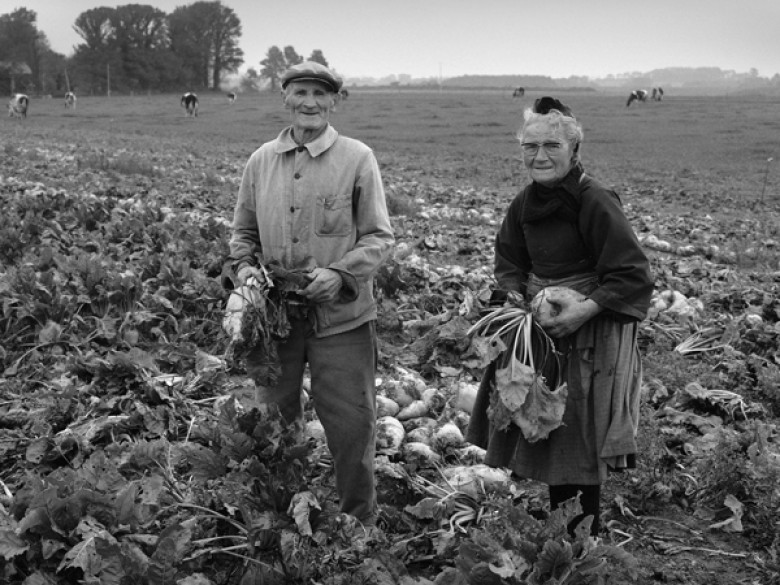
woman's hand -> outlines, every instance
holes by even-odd
[[[342,286],[342,277],[337,271],[326,268],[314,268],[308,276],[313,279],[307,287],[299,292],[300,295],[315,303],[321,303],[335,300],[338,296]]]
[[[586,297],[575,299],[570,294],[550,289],[546,294],[546,301],[560,309],[554,314],[546,314],[538,319],[540,324],[551,337],[560,338],[570,335],[575,332],[586,322],[601,312],[603,308],[594,301]]]

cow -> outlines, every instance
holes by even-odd
[[[626,103],[626,107],[630,106],[634,101],[641,102],[645,102],[648,96],[648,92],[643,89],[635,90],[631,92]]]
[[[525,92],[525,91],[524,87],[517,87],[513,92],[512,97],[515,98],[519,98],[524,96]]]
[[[181,106],[185,108],[185,115],[189,117],[195,116],[196,117],[198,116],[198,112],[199,100],[196,94],[192,92],[188,92],[183,94],[181,98]]]
[[[237,94],[234,92],[228,92],[226,95],[227,98],[230,104],[234,103],[237,97]]]
[[[66,109],[71,108],[75,110],[76,104],[77,99],[75,93],[68,91],[64,97],[64,105]]]
[[[13,117],[26,118],[29,104],[29,97],[25,94],[17,93],[12,96],[8,104],[9,117]]]
[[[655,88],[655,86],[652,90],[652,94],[651,99],[654,101],[662,101],[664,93],[662,87],[659,87]]]

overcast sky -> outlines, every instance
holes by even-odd
[[[780,72],[780,0],[558,0],[550,2],[515,0],[222,0],[223,4],[234,9],[242,24],[242,46],[246,67],[258,67],[270,47],[291,45],[306,58],[317,48],[342,76],[382,77],[393,74],[408,74],[414,77],[450,77],[469,74],[495,75],[534,74],[561,77],[576,75],[595,77],[667,67],[717,67],[743,73],[755,67],[761,76],[770,77]],[[69,56],[81,39],[72,28],[77,15],[89,8],[137,3],[154,5],[167,13],[192,2],[185,0],[138,0],[117,2],[109,0],[0,0],[0,13],[5,14],[20,6],[36,11],[39,29],[45,34],[54,50]]]

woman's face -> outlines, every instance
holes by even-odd
[[[292,125],[295,136],[303,138],[304,136],[315,135],[328,124],[331,110],[335,104],[335,95],[322,84],[315,81],[292,81],[288,87],[284,96],[284,104],[290,111]]]
[[[523,154],[524,163],[534,181],[546,186],[551,186],[557,183],[567,175],[573,166],[573,152],[571,143],[565,138],[561,127],[554,128],[546,121],[541,120],[531,123],[525,130],[521,146]]]

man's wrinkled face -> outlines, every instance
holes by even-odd
[[[327,85],[314,81],[292,81],[283,92],[285,105],[290,111],[294,135],[298,137],[302,137],[307,134],[316,134],[328,124],[331,110],[336,105],[336,97]]]

